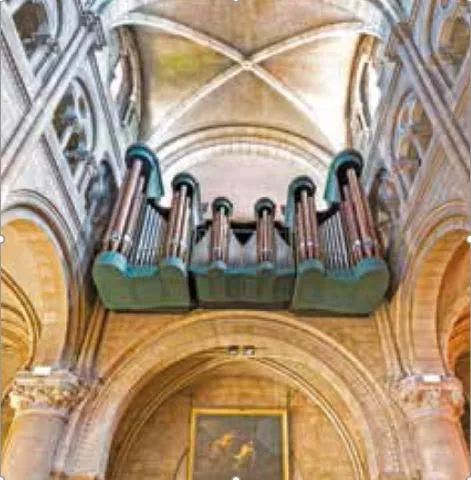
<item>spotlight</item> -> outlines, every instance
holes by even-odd
[[[251,345],[247,345],[243,347],[243,354],[244,356],[251,357],[255,355],[255,346]]]
[[[239,350],[240,350],[239,346],[235,345],[232,345],[227,347],[227,351],[230,356],[235,356],[239,355]]]

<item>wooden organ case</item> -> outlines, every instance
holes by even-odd
[[[262,198],[255,203],[253,221],[237,222],[230,199],[220,197],[213,201],[210,218],[203,220],[198,182],[190,174],[182,173],[173,178],[171,207],[165,208],[158,204],[164,192],[158,162],[152,151],[142,144],[134,144],[127,150],[126,159],[128,168],[103,241],[103,250],[94,261],[93,276],[105,307],[120,310],[149,310],[154,311],[185,310],[197,307],[214,308],[260,308],[289,309],[295,312],[324,312],[348,314],[368,314],[382,301],[389,283],[389,272],[383,259],[369,205],[359,180],[363,166],[360,154],[353,150],[346,150],[335,157],[330,168],[325,193],[328,209],[318,211],[316,207],[316,187],[309,177],[301,176],[290,183],[283,222],[277,219],[275,205],[269,198]]]

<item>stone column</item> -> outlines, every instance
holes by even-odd
[[[451,480],[466,479],[469,472],[465,442],[459,421],[461,415],[463,411],[464,398],[461,383],[456,378],[427,375],[417,375],[407,377],[400,382],[399,393],[402,404],[412,427],[414,434],[417,452],[419,456],[418,462],[420,466],[421,480]]]
[[[46,376],[35,375],[30,372],[18,372],[14,385],[9,395],[11,404],[16,411],[10,430],[2,461],[2,475],[9,480],[49,480],[58,443],[62,436],[65,424],[71,410],[83,397],[84,391],[77,377],[68,371],[56,371]]]

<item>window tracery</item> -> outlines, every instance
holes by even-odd
[[[68,164],[75,183],[79,191],[83,192],[94,166],[94,158],[93,151],[95,144],[95,132],[94,117],[90,100],[83,86],[78,80],[74,80],[67,90],[55,111],[53,119],[53,124],[56,131],[59,143]]]
[[[117,114],[122,127],[126,127],[137,132],[139,124],[141,111],[141,84],[138,51],[132,32],[129,28],[122,27],[112,31],[111,34],[109,56],[110,74],[109,72],[109,87],[112,100],[114,101]]]
[[[350,98],[350,132],[353,145],[357,148],[361,150],[365,147],[370,137],[370,133],[375,119],[381,96],[381,90],[380,86],[381,78],[381,65],[378,59],[378,50],[380,45],[376,39],[370,36],[366,36],[360,41],[352,76],[352,84]]]
[[[9,3],[12,13],[12,18],[17,30],[18,35],[23,46],[27,57],[31,64],[34,72],[37,73],[52,60],[52,54],[58,53],[59,17],[59,7],[56,0],[11,0]]]
[[[467,10],[468,6],[466,1],[460,0],[441,0],[436,2],[434,14],[433,16],[434,20],[431,31],[432,39],[432,47],[444,72],[450,83],[453,83],[464,66],[466,58],[470,50],[471,33],[469,17]]]
[[[432,125],[421,103],[414,92],[410,92],[403,100],[399,108],[395,124],[393,138],[393,149],[395,160],[394,168],[399,177],[402,189],[407,194],[412,186],[424,158],[425,158],[432,136]]]

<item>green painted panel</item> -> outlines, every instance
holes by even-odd
[[[275,308],[285,308],[289,305],[293,291],[294,283],[294,270],[276,268],[270,261],[259,265],[234,268],[228,268],[224,262],[215,262],[207,267],[195,267],[190,270],[195,279],[198,302],[200,306],[214,307],[218,306],[228,308],[238,306],[255,307],[259,306]]]
[[[350,314],[367,314],[372,312],[381,302],[387,290],[389,281],[389,273],[385,261],[370,257],[362,260],[351,269],[325,270],[322,263],[316,260],[306,261],[299,265],[292,304],[292,309],[299,312],[316,310]]]
[[[107,251],[100,254],[95,260],[93,268],[93,277],[103,303],[108,308],[118,310],[185,310],[190,308],[191,304],[188,276],[185,265],[178,258],[172,258],[160,263],[158,267],[148,266],[141,266],[137,267],[129,266],[124,256],[116,252]]]

